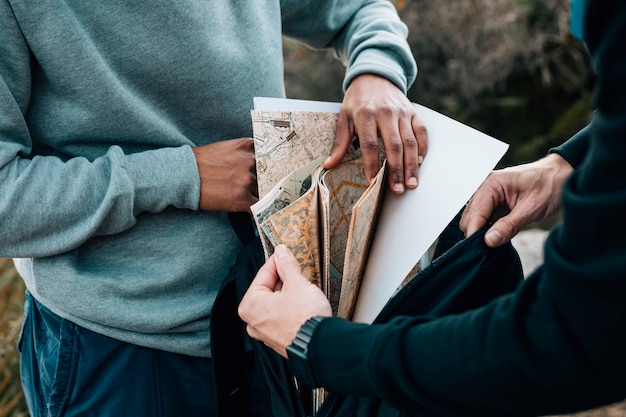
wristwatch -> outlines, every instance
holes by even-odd
[[[309,344],[315,328],[325,317],[315,316],[306,321],[301,327],[290,345],[286,349],[289,362],[294,374],[299,381],[311,388],[315,388],[319,386],[315,378],[310,359],[308,354]]]

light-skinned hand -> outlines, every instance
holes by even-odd
[[[529,223],[546,219],[555,214],[561,208],[561,194],[564,182],[573,171],[572,166],[558,154],[553,153],[535,162],[494,171],[486,179],[473,196],[462,214],[460,222],[460,228],[468,237],[489,222],[494,222],[485,235],[485,243],[491,247],[497,247],[507,242]]]
[[[314,316],[332,316],[332,310],[327,298],[321,290],[302,275],[300,266],[295,258],[285,245],[277,245],[274,253],[260,269],[243,298],[239,306],[238,312],[243,321],[247,323],[247,331],[250,336],[261,341],[286,358],[286,347],[292,342],[297,332],[305,321]]]

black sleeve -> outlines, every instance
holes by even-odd
[[[589,124],[561,145],[550,149],[547,153],[557,153],[563,157],[571,166],[575,168],[579,166],[587,153],[590,140],[591,125]]]

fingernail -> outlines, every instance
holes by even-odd
[[[416,177],[410,177],[407,182],[407,185],[412,187],[416,187],[418,185],[418,181]]]
[[[404,192],[404,185],[401,183],[395,183],[393,186],[394,191],[400,193]]]
[[[282,259],[289,256],[289,251],[287,247],[286,246],[281,244],[281,245],[276,246],[275,251],[274,253],[277,259]]]
[[[495,246],[497,246],[502,242],[503,238],[500,232],[496,230],[491,230],[486,233],[485,238],[488,242]]]
[[[424,160],[424,156],[420,155],[418,155],[418,164],[422,165],[420,164],[422,164]]]

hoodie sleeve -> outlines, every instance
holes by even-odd
[[[332,48],[337,56],[347,67],[344,85],[344,90],[356,76],[366,73],[377,74],[390,80],[405,93],[416,77],[417,67],[407,41],[408,29],[400,19],[392,3],[385,0],[353,0],[349,1],[282,1],[283,34],[295,38],[314,48]]]
[[[547,153],[556,153],[563,157],[572,167],[576,168],[581,164],[588,150],[590,139],[590,125],[587,125],[568,140],[561,145],[550,149]]]

